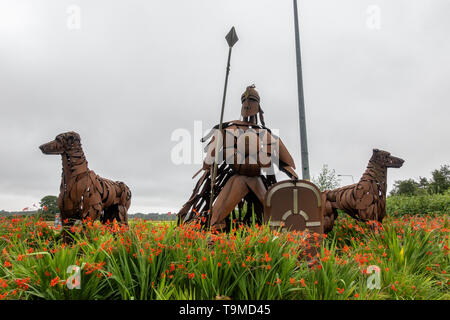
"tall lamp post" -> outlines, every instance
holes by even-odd
[[[310,180],[309,165],[306,128],[305,109],[303,87],[301,57],[300,45],[299,28],[298,17],[297,0],[293,0],[294,12],[295,37],[296,51],[297,73],[298,96],[299,110],[300,141],[301,145],[302,176],[303,180]]]

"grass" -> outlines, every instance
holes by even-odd
[[[71,245],[61,243],[59,232],[41,220],[30,217],[8,219],[0,218],[0,299],[215,299],[220,296],[236,299],[449,299],[449,215],[444,214],[437,216],[407,216],[386,218],[382,226],[374,223],[358,223],[350,218],[340,216],[334,229],[322,242],[320,235],[294,232],[282,233],[270,229],[266,226],[235,226],[229,234],[211,234],[194,225],[177,227],[174,223],[167,222],[156,223],[140,220],[131,221],[129,229],[115,224],[103,225],[86,220],[84,230],[80,225],[71,229],[74,239]],[[66,283],[76,279],[71,265],[79,267],[81,289],[69,289]],[[305,253],[308,246],[318,247],[318,255],[313,259]],[[367,284],[379,277],[379,286],[372,288]],[[371,274],[371,269],[380,270]]]

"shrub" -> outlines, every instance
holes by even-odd
[[[418,196],[391,196],[386,199],[386,211],[388,215],[394,216],[408,214],[444,214],[450,212],[450,192],[447,191],[445,194],[422,195]]]

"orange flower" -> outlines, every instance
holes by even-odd
[[[300,279],[300,283],[303,287],[307,287],[306,286],[305,282],[303,278]]]
[[[0,287],[5,289],[6,287],[7,289],[8,285],[6,281],[0,278]]]
[[[59,276],[55,277],[57,278],[52,279],[50,285],[53,287],[58,284],[60,280]]]
[[[27,290],[29,287],[28,283],[30,279],[28,276],[28,278],[20,279],[16,279],[15,281],[18,287],[24,290]]]

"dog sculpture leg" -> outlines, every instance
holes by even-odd
[[[93,221],[94,221],[100,216],[100,212],[92,207],[90,207],[87,213],[83,214],[83,219],[85,219],[89,218]]]
[[[127,212],[127,208],[125,206],[119,205],[118,208],[119,222],[124,224],[127,225],[128,225]]]

